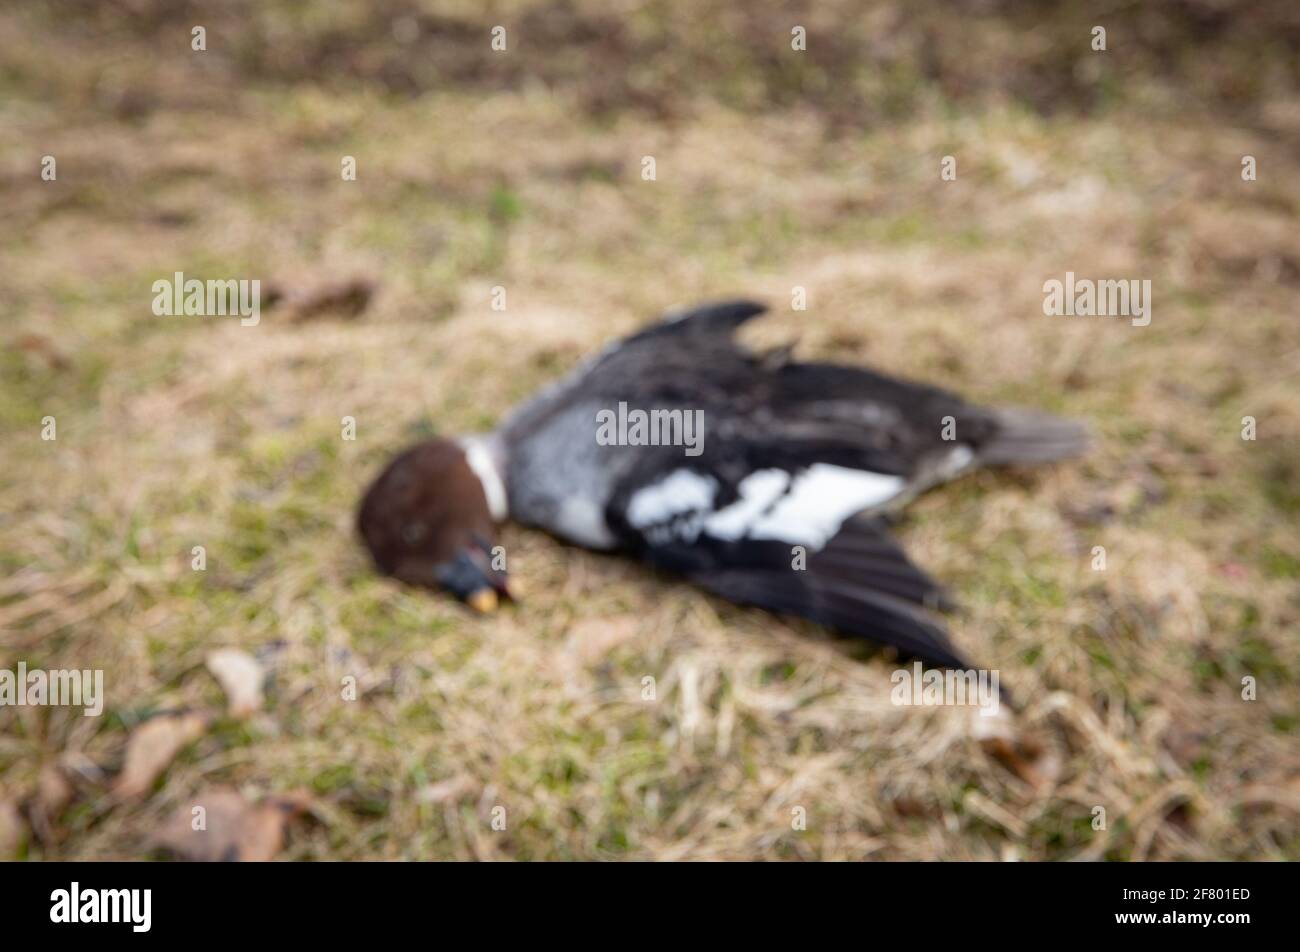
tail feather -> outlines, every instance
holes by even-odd
[[[994,411],[995,426],[991,437],[981,444],[978,449],[980,463],[988,465],[1039,464],[1084,454],[1088,448],[1089,436],[1087,428],[1083,423],[1032,410],[1017,408],[1007,408]]]

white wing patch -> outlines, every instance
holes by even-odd
[[[773,475],[782,471],[766,470],[752,474],[740,483],[741,499],[711,517],[707,524],[708,531],[723,538],[775,539],[820,548],[832,538],[846,519],[861,511],[879,506],[898,495],[905,486],[904,478],[826,464],[814,464],[797,477],[784,496]]]
[[[749,530],[769,507],[784,493],[790,482],[789,473],[778,469],[754,471],[736,486],[740,499],[712,515],[706,521],[704,527],[709,534],[719,539],[734,540],[749,535]]]
[[[653,544],[667,544],[677,539],[693,542],[701,532],[719,540],[774,539],[821,549],[838,531],[845,520],[859,512],[882,505],[897,496],[906,486],[904,478],[826,464],[814,464],[792,479],[788,472],[776,468],[754,471],[737,484],[738,499],[720,510],[711,511],[719,485],[713,477],[688,470],[677,470],[659,482],[636,491],[629,500],[626,514],[629,524],[643,531]]]
[[[711,508],[717,489],[717,481],[709,476],[683,469],[674,472],[658,483],[642,488],[632,495],[627,505],[627,520],[632,526],[641,529],[667,522],[676,516]]]

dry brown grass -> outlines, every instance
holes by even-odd
[[[583,69],[518,37],[520,60],[485,64],[488,24],[468,11],[397,3],[289,27],[285,4],[244,20],[226,6],[212,14],[208,58],[187,53],[189,17],[140,0],[134,26],[4,12],[0,151],[3,462],[0,477],[0,665],[104,668],[110,700],[100,720],[66,710],[0,709],[0,798],[25,805],[21,856],[48,858],[140,857],[165,816],[213,782],[257,793],[310,789],[316,818],[290,836],[288,858],[1297,858],[1300,773],[1296,727],[1300,333],[1293,318],[1300,275],[1299,120],[1288,61],[1238,39],[1250,17],[1203,36],[1181,20],[1137,35],[1202,55],[1194,88],[1125,47],[1099,67],[1085,56],[1042,104],[1028,90],[1059,61],[1060,30],[1024,28],[1014,3],[959,26],[881,4],[861,22],[887,26],[873,55],[912,64],[933,44],[934,61],[878,87],[843,41],[814,65],[784,63],[787,23],[689,14],[687,6],[575,5],[548,29],[604,56]],[[502,533],[526,602],[484,622],[445,600],[375,577],[351,530],[356,496],[386,458],[420,433],[477,431],[598,346],[671,306],[738,292],[775,304],[754,340],[800,339],[799,354],[864,362],[945,384],[981,402],[1031,404],[1093,421],[1098,445],[1087,461],[1036,473],[982,474],[922,498],[900,532],[910,551],[960,597],[954,636],[1025,702],[1020,726],[1057,766],[1045,786],[1030,786],[988,756],[966,711],[892,707],[888,664],[802,625],[731,607],[626,563],[577,551],[517,528]],[[105,792],[132,727],[160,709],[222,707],[203,657],[221,645],[255,652],[271,673],[265,711],[246,722],[220,718],[141,803],[114,804]],[[264,278],[293,290],[352,273],[376,279],[380,293],[362,317],[293,323],[273,308],[254,329],[223,318],[154,318],[150,283],[173,273]],[[1153,280],[1152,326],[1044,317],[1041,283],[1066,272]],[[45,827],[32,817],[41,768],[55,763],[75,781],[76,798]],[[385,28],[392,16],[416,17],[422,55],[394,56]],[[1006,68],[997,82],[966,76],[982,55]],[[526,25],[550,23],[531,2],[501,9]],[[40,155],[58,157],[58,183],[36,178]],[[958,156],[959,180],[939,182],[941,155]],[[1258,156],[1260,181],[1240,181],[1242,154]],[[808,287],[810,310],[788,310],[791,286]],[[358,157],[359,181],[338,180],[343,154]],[[718,30],[746,38],[745,56],[728,54]],[[509,311],[490,311],[488,289],[507,286]],[[639,181],[643,154],[657,157],[658,182]],[[339,680],[358,677],[361,699],[341,701]],[[43,415],[57,416],[58,441],[38,439]],[[1258,418],[1258,441],[1239,439],[1242,415]],[[357,442],[340,440],[340,417],[357,418]],[[193,545],[208,549],[207,572],[190,571]],[[1092,546],[1107,547],[1108,570],[1090,571]],[[1240,699],[1244,675],[1258,679],[1258,701]],[[817,6],[826,32],[846,9]],[[640,700],[642,677],[657,679],[657,701]],[[495,805],[507,807],[507,831],[488,824]],[[1093,807],[1106,807],[1108,831],[1091,829]],[[807,831],[791,830],[792,808],[807,810]],[[854,67],[847,92],[826,79]],[[772,55],[753,51],[770,25]]]

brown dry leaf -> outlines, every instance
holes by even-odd
[[[921,799],[911,796],[904,795],[893,798],[890,803],[897,815],[904,818],[925,818],[934,819],[941,817],[941,811],[937,806],[925,803]]]
[[[985,716],[980,712],[972,710],[971,730],[984,752],[1038,791],[1045,789],[1059,778],[1062,766],[1059,754],[1043,743],[1040,739],[1025,733],[1012,715],[1004,708],[994,716]]]
[[[283,849],[286,829],[290,821],[308,809],[311,800],[303,795],[282,795],[251,802],[238,792],[228,788],[214,787],[202,791],[190,801],[179,806],[152,841],[154,846],[168,851],[181,858],[196,861],[270,861]]]
[[[0,799],[0,860],[8,860],[14,858],[23,837],[23,822],[16,804],[10,799]]]
[[[984,738],[979,742],[986,753],[1036,790],[1040,791],[1048,787],[1059,777],[1061,765],[1058,757],[1037,741],[1027,738],[1011,738],[996,736]]]
[[[377,288],[377,282],[372,279],[360,276],[318,284],[305,289],[294,289],[283,293],[278,287],[272,288],[271,303],[275,303],[282,295],[288,318],[291,322],[297,323],[329,316],[351,319],[360,315],[368,306]]]
[[[15,348],[23,352],[33,359],[43,363],[48,369],[57,370],[65,370],[72,364],[47,335],[30,333],[18,338],[14,344]]]
[[[195,711],[158,716],[137,727],[132,733],[128,741],[124,767],[114,782],[113,791],[120,798],[127,799],[141,796],[148,793],[153,783],[183,749],[203,734],[209,724],[209,716]]]
[[[206,666],[216,679],[227,697],[229,714],[233,717],[240,718],[260,710],[263,704],[263,683],[266,676],[261,665],[254,657],[239,649],[224,648],[210,652],[206,658]]]

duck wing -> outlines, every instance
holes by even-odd
[[[941,666],[967,667],[933,610],[953,607],[946,592],[907,557],[876,514],[907,486],[902,476],[811,461],[799,467],[780,457],[755,461],[745,470],[700,457],[686,462],[678,454],[655,473],[630,477],[611,500],[605,518],[623,545],[654,565],[680,573],[703,588],[732,601],[809,619],[844,633],[895,647],[901,654]]]

